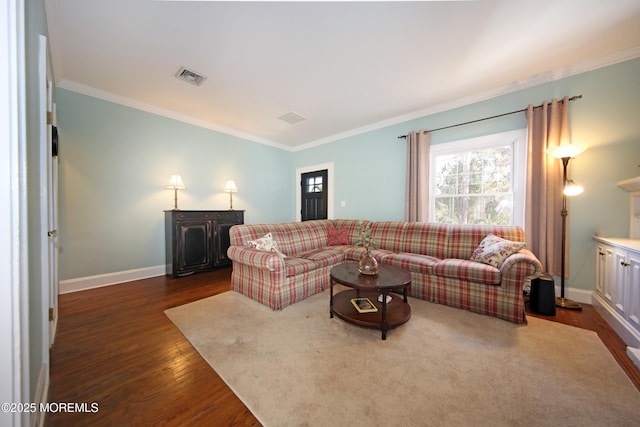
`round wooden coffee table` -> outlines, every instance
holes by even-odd
[[[361,326],[380,329],[382,334],[382,340],[386,340],[387,331],[408,321],[411,316],[411,309],[407,300],[407,289],[411,282],[410,272],[392,266],[380,265],[378,274],[373,276],[359,273],[355,263],[344,263],[333,268],[330,273],[330,317],[332,318],[334,314],[345,321]],[[334,284],[340,284],[350,288],[334,295],[333,290]],[[391,292],[402,293],[402,298],[395,294],[387,304],[387,298]],[[355,306],[359,302],[360,312]],[[378,300],[382,294],[381,301]]]

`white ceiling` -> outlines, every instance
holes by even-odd
[[[126,0],[45,0],[56,85],[292,151],[444,110],[640,55],[640,0],[509,0],[390,2],[242,2]],[[188,84],[173,77],[182,65],[208,77],[200,87]],[[278,118],[292,111],[307,120],[291,125]]]

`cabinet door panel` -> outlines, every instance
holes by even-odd
[[[612,248],[606,246],[605,251],[605,279],[603,285],[603,294],[608,303],[613,304],[613,290],[615,286],[615,279],[616,281],[615,273],[616,273],[614,264],[615,262],[615,254]]]
[[[596,249],[595,268],[595,288],[596,292],[602,296],[606,295],[605,294],[606,272],[606,252],[605,248],[601,245],[597,245]]]
[[[628,312],[628,318],[630,322],[636,329],[640,331],[640,254],[631,252],[629,255],[629,266],[627,267],[629,270],[629,280],[628,293],[629,297]]]
[[[242,224],[244,217],[244,211],[177,211],[165,211],[165,247],[166,273],[174,279],[189,274],[198,272],[211,271],[216,268],[230,265],[231,261],[227,258],[227,250],[229,246],[229,230],[233,225]]]
[[[215,253],[215,264],[218,265],[225,264],[231,262],[227,256],[227,251],[230,245],[229,230],[232,226],[236,225],[236,223],[218,223],[217,228],[217,233]]]
[[[179,245],[179,270],[205,268],[211,264],[211,253],[210,249],[211,233],[211,221],[199,222],[191,222],[185,221],[177,224],[178,230],[178,235],[180,236]]]
[[[620,313],[626,316],[627,312],[628,292],[628,278],[629,270],[627,267],[627,252],[616,249],[614,255],[614,264],[613,301],[616,308]]]

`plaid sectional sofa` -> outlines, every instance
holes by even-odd
[[[478,225],[473,226],[389,221],[376,222],[362,221],[371,226],[372,236],[379,246],[372,252],[380,263],[393,265],[410,271],[412,280],[408,295],[429,301],[456,307],[518,323],[525,323],[523,292],[524,281],[541,273],[542,267],[535,255],[525,248],[509,256],[499,268],[469,259],[475,250],[488,233],[516,242],[524,242],[524,231],[516,226]],[[286,223],[236,225],[230,229],[230,245],[228,255],[233,263],[231,282],[232,289],[274,309],[280,309],[329,288],[329,275],[332,267],[343,262],[358,262],[365,249],[355,245],[360,228],[358,220],[337,219]],[[263,237],[269,232],[282,254],[248,247],[249,242]],[[329,229],[342,231],[342,242],[329,241]]]

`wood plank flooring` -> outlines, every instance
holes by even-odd
[[[172,280],[167,276],[68,294],[60,295],[58,330],[51,352],[51,384],[49,390],[49,402],[98,403],[98,412],[61,412],[47,414],[45,426],[160,426],[260,426],[259,422],[195,350],[165,315],[164,310],[229,290],[231,268]],[[592,306],[585,305],[582,312],[559,310],[555,317],[530,315],[596,331],[633,383],[640,389],[640,372],[626,355],[626,346]]]

